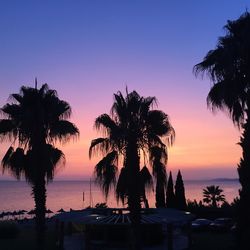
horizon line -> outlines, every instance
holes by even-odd
[[[186,181],[223,181],[239,181],[239,178],[231,178],[220,177],[216,178],[205,178],[187,179],[183,179],[184,183]],[[90,177],[89,179],[83,178],[85,179],[58,179],[51,181],[48,182],[48,184],[52,183],[53,182],[64,182],[62,181],[69,182],[74,182],[72,181],[78,182],[82,181],[87,182],[85,181],[90,181]],[[6,179],[0,179],[0,183],[2,181],[19,182],[26,182],[26,180],[7,179]],[[93,183],[94,182],[96,181],[92,179]]]

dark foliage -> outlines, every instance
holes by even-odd
[[[185,190],[183,181],[182,176],[180,171],[179,169],[177,176],[175,186],[175,196],[176,204],[176,208],[182,210],[186,210],[187,204],[186,206]]]
[[[105,203],[97,203],[95,206],[95,208],[108,208],[107,204]]]
[[[206,73],[214,84],[209,93],[207,99],[209,105],[212,109],[217,108],[227,112],[235,124],[243,131],[240,143],[243,153],[243,155],[238,168],[239,179],[242,187],[239,193],[240,195],[239,213],[238,215],[239,239],[240,247],[245,250],[244,243],[248,244],[248,240],[250,236],[250,216],[248,209],[250,206],[250,172],[249,131],[250,123],[249,118],[250,96],[250,16],[249,12],[245,12],[240,18],[234,21],[229,21],[225,27],[226,35],[219,38],[218,43],[215,49],[208,52],[203,61],[195,66],[194,70],[196,74],[202,73]]]
[[[9,239],[16,238],[18,235],[20,231],[19,227],[18,227],[17,223],[8,221],[1,221],[0,224],[0,239]]]
[[[141,196],[146,203],[145,192],[146,185],[151,183],[151,179],[148,174],[148,170],[140,170],[140,157],[142,153],[145,157],[148,155],[150,148],[156,146],[165,151],[166,146],[161,139],[165,138],[167,143],[172,144],[174,137],[174,131],[169,121],[168,117],[164,112],[157,110],[152,110],[152,106],[156,101],[155,97],[141,97],[137,92],[132,91],[124,97],[121,92],[114,94],[114,103],[111,110],[111,115],[103,114],[96,118],[95,125],[96,129],[104,132],[104,138],[98,138],[92,141],[89,151],[89,156],[99,152],[103,153],[104,157],[97,165],[95,172],[96,178],[99,182],[107,197],[111,185],[116,185],[117,165],[119,156],[123,164],[116,187],[116,199],[128,204],[133,231],[133,242],[138,242],[133,245],[134,248],[138,247],[139,234],[138,234],[140,218]],[[106,157],[113,153],[118,157]]]
[[[225,197],[223,193],[223,190],[218,187],[220,186],[216,186],[212,185],[211,186],[207,186],[204,190],[203,188],[203,202],[206,203],[211,206],[215,208],[217,208],[218,207],[220,202],[226,202]]]
[[[152,177],[147,167],[145,165],[140,171],[140,188],[141,200],[144,204],[145,209],[146,208],[150,208],[149,207],[148,201],[146,195],[146,191],[152,191],[153,187],[153,182]]]
[[[78,136],[79,132],[75,125],[66,120],[71,116],[71,109],[68,103],[59,99],[55,90],[49,89],[48,85],[44,84],[40,89],[22,86],[19,94],[12,94],[10,97],[10,102],[1,108],[1,116],[3,117],[0,121],[0,140],[10,140],[13,145],[18,144],[16,149],[12,146],[8,150],[2,160],[2,166],[3,172],[7,171],[18,179],[25,177],[32,187],[32,192],[35,202],[36,224],[37,233],[38,249],[44,249],[46,200],[46,182],[53,180],[56,166],[63,164],[65,160],[62,151],[58,149],[54,146],[56,142],[67,142],[71,137]]]
[[[166,200],[165,195],[166,191],[167,175],[166,171],[167,155],[166,150],[156,146],[151,148],[150,149],[150,159],[152,166],[153,170],[153,174],[156,180],[156,190],[155,194],[156,200],[156,204],[155,204],[157,208],[166,206],[165,202]]]
[[[247,112],[247,117],[246,122],[243,127],[243,132],[239,143],[242,148],[243,154],[240,160],[238,167],[239,180],[242,186],[243,187],[239,190],[239,194],[238,211],[239,211],[238,222],[239,227],[242,231],[243,232],[241,237],[245,238],[246,239],[245,237],[250,237],[250,216],[249,212],[250,202],[250,151],[250,121],[249,123],[250,115],[250,109],[248,108],[246,112]]]
[[[166,198],[166,207],[169,208],[175,208],[176,206],[176,201],[174,191],[173,182],[171,170],[170,172],[167,185]]]

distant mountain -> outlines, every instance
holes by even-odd
[[[237,178],[215,178],[210,180],[213,181],[226,182],[231,181],[229,182],[235,181],[239,181],[239,179]]]

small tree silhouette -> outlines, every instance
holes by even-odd
[[[181,210],[185,210],[187,207],[185,195],[185,190],[183,181],[182,176],[180,171],[179,169],[177,176],[175,186],[175,194],[176,208]]]
[[[171,208],[175,208],[176,206],[175,201],[175,197],[173,183],[172,175],[171,170],[170,172],[167,185],[166,198],[166,207]]]
[[[219,201],[220,202],[226,202],[224,194],[222,194],[223,192],[223,190],[218,187],[220,186],[210,185],[212,186],[208,186],[204,189],[203,190],[203,201],[209,205],[217,209]]]

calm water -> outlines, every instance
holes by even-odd
[[[90,205],[91,202],[94,205],[99,202],[106,202],[99,188],[92,183],[91,188],[92,192],[92,202],[90,198],[90,186],[89,181],[55,181],[49,184],[47,188],[48,192],[47,197],[47,208],[48,208],[55,212],[61,208],[65,210],[74,209],[81,209]],[[33,199],[30,194],[32,189],[25,182],[9,181],[0,181],[0,211],[10,211],[22,209],[29,210],[34,207]],[[196,181],[185,181],[185,186],[186,198],[191,200],[195,199],[199,201],[202,197],[202,189],[209,185],[219,185],[224,191],[227,201],[232,202],[234,198],[238,195],[238,190],[240,186],[238,182],[233,180],[221,181],[220,180],[200,181],[194,180]],[[113,207],[122,206],[121,203],[117,205],[115,197],[112,192],[107,199],[108,206]],[[155,202],[154,193],[148,194],[148,196],[150,206],[154,207]],[[83,191],[84,193],[84,202],[83,199]]]

